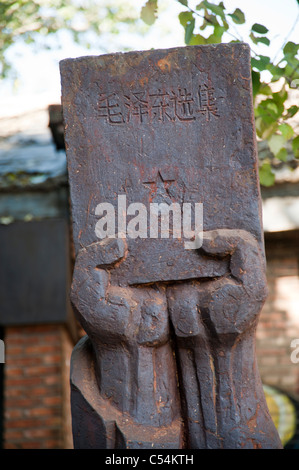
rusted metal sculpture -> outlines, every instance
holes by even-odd
[[[255,137],[252,103],[249,47],[245,43],[214,46],[200,46],[70,59],[61,62],[62,96],[76,255],[71,297],[77,315],[87,334],[73,350],[71,378],[74,444],[76,448],[280,448],[281,444],[266,404],[255,356],[255,332],[260,311],[267,294]],[[141,218],[144,209],[172,207],[173,225],[177,208],[193,211],[196,203],[203,205],[203,233],[199,244],[186,245],[187,230],[180,234],[177,226],[169,233],[157,235],[152,220]],[[111,208],[115,209],[115,221],[103,217]],[[104,230],[106,238],[99,236]]]

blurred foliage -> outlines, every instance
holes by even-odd
[[[136,24],[140,19],[140,5],[133,8],[134,2],[120,0],[21,0],[5,0],[0,2],[0,78],[6,78],[9,74],[11,66],[7,58],[7,50],[18,41],[22,41],[28,44],[49,47],[43,40],[58,33],[62,30],[70,31],[75,42],[79,43],[87,48],[91,47],[90,40],[93,33],[98,39],[107,32],[117,35],[123,30],[123,25],[127,25],[127,30],[132,25],[136,30]],[[100,47],[103,48],[103,40]]]
[[[274,168],[279,167],[282,162],[291,169],[297,166],[296,159],[299,159],[299,137],[295,132],[295,115],[298,119],[299,106],[289,101],[292,88],[299,88],[299,65],[298,56],[299,44],[285,40],[277,60],[254,52],[254,46],[261,44],[269,47],[271,42],[267,35],[268,29],[264,24],[254,23],[245,42],[252,43],[252,57],[251,61],[254,109],[257,135],[260,140],[267,141],[269,146],[269,155],[260,159],[260,181],[263,186],[271,186],[275,180]],[[185,9],[179,13],[178,19],[184,30],[186,45],[200,45],[222,43],[224,34],[230,38],[230,42],[244,42],[244,39],[237,28],[246,22],[245,13],[240,8],[228,13],[223,1],[214,3],[204,0],[191,9],[190,0],[177,0]],[[148,0],[141,12],[141,18],[148,24],[152,24],[157,16],[157,0]],[[262,78],[267,70],[269,81]],[[279,10],[277,16],[279,22]],[[295,22],[291,31],[297,23]]]

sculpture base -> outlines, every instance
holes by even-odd
[[[75,449],[171,449],[179,449],[183,447],[183,429],[181,420],[176,418],[170,426],[153,427],[136,423],[131,416],[118,410],[106,399],[100,395],[95,375],[92,347],[89,339],[87,335],[78,342],[73,351],[71,361],[71,400],[73,440]]]

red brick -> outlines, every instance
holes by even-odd
[[[21,418],[23,415],[23,411],[19,409],[10,409],[6,408],[5,411],[5,419],[8,420],[8,419]]]
[[[25,431],[24,434],[25,438],[28,439],[35,438],[33,439],[46,438],[57,438],[58,431],[56,429],[36,428],[32,428]]]
[[[5,341],[5,349],[6,357],[9,356],[17,356],[22,354],[23,352],[23,348],[19,346],[15,346],[11,345]]]
[[[59,374],[60,372],[60,368],[55,366],[32,366],[30,367],[26,367],[24,370],[25,375],[32,376],[47,376],[50,374]]]
[[[23,374],[23,369],[18,367],[14,367],[9,365],[6,365],[6,375],[10,375],[8,376],[13,377],[22,376]]]
[[[4,392],[6,397],[9,397],[9,399],[20,397],[24,397],[24,390],[23,390],[19,388],[8,388],[10,389],[5,388]]]
[[[53,440],[46,440],[45,443],[45,448],[48,449],[55,449],[60,448],[61,444],[60,440],[55,439],[57,440],[51,439]]]
[[[21,449],[41,449],[42,443],[38,441],[34,442],[22,442],[20,446]]]
[[[62,402],[62,397],[60,396],[47,396],[43,398],[43,403],[46,405],[51,406],[60,405]]]
[[[44,386],[40,386],[42,387],[34,387],[30,393],[35,397],[39,397],[48,396],[49,394],[49,388]]]
[[[26,344],[26,338],[19,336],[14,337],[6,336],[5,339],[5,343],[7,351],[9,351],[11,347],[16,348],[16,347],[19,349],[24,347],[24,344]]]
[[[53,345],[49,344],[49,345],[44,344],[42,345],[33,345],[25,347],[24,353],[29,355],[32,354],[42,354],[52,352],[57,352],[57,347]]]
[[[62,418],[60,414],[58,412],[57,414],[50,417],[45,418],[44,422],[45,426],[53,427],[58,425],[60,426],[62,422]]]
[[[10,420],[9,423],[10,428],[14,428],[19,429],[24,428],[28,429],[29,428],[33,428],[37,425],[37,421],[34,419],[17,419],[15,420]]]
[[[60,330],[55,331],[54,329],[51,331],[47,331],[43,337],[43,341],[47,341],[51,342],[51,341],[55,342],[60,343],[61,339],[61,334]]]
[[[18,449],[18,446],[17,445],[10,442],[6,442],[8,443],[4,443],[4,449]]]
[[[41,336],[41,333],[45,333],[47,334],[50,332],[55,332],[59,333],[60,325],[34,325],[30,326],[26,326],[26,334],[29,335],[37,335],[38,337]]]
[[[54,408],[48,407],[34,407],[36,408],[29,409],[24,411],[24,415],[27,417],[35,417],[54,416],[58,413],[59,413],[59,408],[58,410]]]
[[[65,354],[70,354],[72,349],[71,344],[66,351],[63,346],[66,337],[62,325],[39,325],[24,327],[10,327],[5,329],[6,341],[5,394],[5,415],[4,432],[5,446],[13,448],[62,448],[64,440],[62,440],[63,404],[62,392],[64,385],[62,378],[65,372],[64,363],[68,359]]]
[[[62,360],[62,356],[59,354],[55,355],[44,355],[43,358],[43,363],[46,364],[60,364]]]
[[[23,395],[20,395],[21,398],[13,399],[10,398],[10,397],[5,400],[5,406],[8,410],[9,408],[13,409],[20,407],[21,409],[35,406],[36,404],[35,400],[31,398],[24,398]]]
[[[23,438],[24,435],[22,431],[20,431],[13,429],[6,429],[5,434],[6,440],[11,442],[14,441],[18,440]]]
[[[42,357],[38,356],[33,357],[31,356],[24,356],[20,358],[15,358],[15,363],[19,366],[24,366],[29,365],[27,366],[33,365],[37,365],[42,363]],[[6,358],[8,362],[7,356],[6,354]]]
[[[61,385],[61,381],[59,376],[47,376],[43,378],[43,382],[48,385],[50,386],[55,385]]]
[[[24,377],[20,378],[10,378],[6,379],[6,387],[16,387],[21,386],[25,387],[39,385],[42,381],[41,377]]]
[[[276,357],[272,357],[266,356],[268,357],[262,357],[259,359],[259,363],[263,365],[266,365],[273,366],[277,364],[277,359]]]

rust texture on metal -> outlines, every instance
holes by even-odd
[[[255,357],[255,333],[260,311],[267,295],[261,211],[251,87],[250,52],[246,44],[220,44],[67,59],[61,62],[62,98],[76,257],[71,297],[78,318],[87,334],[73,350],[71,376],[74,447],[81,448],[280,448],[281,444],[267,407]],[[137,238],[126,236],[123,214],[133,202],[149,210],[151,205],[178,204],[180,208],[200,203],[203,209],[203,246],[186,250],[184,236],[151,237],[149,220],[145,234]],[[115,237],[99,239],[96,228],[100,217],[97,206],[107,203],[116,210]]]

